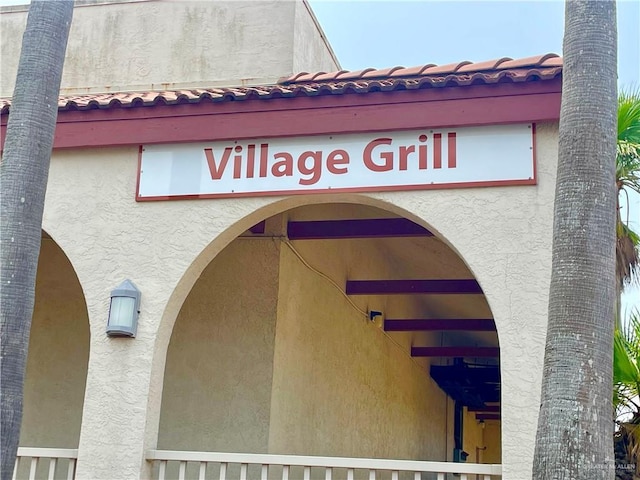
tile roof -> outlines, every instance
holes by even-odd
[[[205,101],[217,102],[327,95],[434,88],[546,80],[551,80],[560,76],[562,71],[562,58],[553,53],[520,59],[503,58],[475,63],[466,61],[441,66],[430,64],[408,68],[398,66],[379,70],[371,68],[358,71],[319,72],[313,73],[303,72],[281,80],[275,85],[229,88],[205,88],[178,90],[67,95],[59,97],[59,110],[86,110],[119,107],[129,107],[199,103]],[[0,103],[0,113],[8,113],[11,101],[7,98],[1,98]]]

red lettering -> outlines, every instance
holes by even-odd
[[[293,175],[293,159],[292,155],[286,152],[279,152],[274,155],[274,159],[282,158],[284,160],[274,163],[271,169],[271,172],[274,177],[291,176]]]
[[[212,180],[218,180],[222,177],[232,151],[232,147],[227,147],[224,151],[221,162],[220,163],[220,167],[216,166],[215,159],[212,148],[205,148],[204,151],[211,176]]]
[[[379,138],[368,143],[365,148],[363,154],[363,161],[366,167],[372,171],[377,172],[390,171],[393,167],[393,152],[383,152],[379,154],[379,157],[385,161],[380,165],[376,164],[372,157],[372,153],[375,148],[380,145],[391,145],[393,139],[387,138]]]
[[[448,168],[456,168],[456,132],[452,132],[448,134]]]
[[[301,154],[298,159],[298,169],[302,175],[311,175],[311,178],[301,178],[298,182],[302,185],[313,185],[320,179],[322,170],[322,151],[306,151]],[[307,168],[307,159],[313,159],[312,168]]]
[[[247,165],[246,174],[247,178],[254,178],[255,158],[255,145],[251,144],[247,148]]]
[[[260,149],[260,165],[259,176],[263,178],[267,176],[268,149],[268,144],[261,144]]]
[[[241,178],[242,156],[240,153],[242,152],[242,147],[238,145],[238,146],[235,147],[235,150],[238,154],[234,156],[234,164],[233,179],[237,179]]]
[[[442,138],[441,140],[442,135],[439,133],[433,134],[434,154],[434,168],[439,169],[442,167]]]
[[[331,173],[336,174],[343,174],[348,173],[349,155],[345,150],[340,149],[332,151],[328,156],[327,159],[327,168]],[[340,168],[339,167],[344,165],[344,167]]]
[[[418,145],[418,151],[419,169],[424,170],[428,168],[427,159],[428,154],[427,151],[427,145]],[[419,136],[419,142],[426,143],[428,138],[425,134]]]
[[[399,170],[407,170],[408,157],[410,153],[415,153],[415,146],[400,146],[399,151]]]

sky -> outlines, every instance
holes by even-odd
[[[557,0],[537,1],[432,1],[308,0],[343,68],[347,70],[357,70],[368,67],[383,68],[399,65],[409,67],[430,63],[441,64],[455,63],[463,60],[480,61],[504,57],[519,58],[548,53],[562,54],[564,3]],[[618,2],[619,78],[621,86],[637,85],[640,78],[640,1],[622,0]]]
[[[557,0],[526,1],[522,0],[500,1],[415,0],[411,1],[395,0],[308,0],[343,69],[358,70],[369,67],[382,68],[400,65],[408,67],[433,63],[442,65],[467,60],[476,62],[504,57],[519,58],[548,53],[562,54],[564,2]],[[640,0],[618,0],[618,43],[619,87],[625,89],[640,88]],[[633,196],[629,211],[632,227],[640,232],[640,196]],[[630,309],[633,303],[640,309],[640,288],[636,288],[625,295],[624,308]],[[25,4],[29,0],[0,0],[0,5]]]
[[[369,67],[384,68],[399,65],[409,67],[431,63],[442,65],[467,60],[476,62],[504,57],[520,58],[549,53],[561,54],[564,24],[564,2],[558,0],[524,1],[447,1],[417,0],[413,1],[329,0],[308,0],[343,69],[358,70]],[[640,89],[640,0],[618,0],[618,47],[619,89]],[[640,309],[640,286],[626,289],[623,299],[623,313],[635,308]],[[640,195],[633,195],[629,208],[630,222],[635,231],[640,231]],[[621,210],[626,214],[625,200]]]

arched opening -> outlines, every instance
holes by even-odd
[[[409,459],[482,463],[500,463],[500,380],[498,336],[487,300],[466,264],[449,245],[424,227],[388,211],[362,204],[325,203],[297,207],[267,218],[233,240],[205,268],[183,304],[175,324],[167,352],[158,442],[158,449]]]
[[[89,352],[90,333],[87,309],[83,291],[71,262],[57,243],[43,230],[37,274],[34,310],[32,321],[24,387],[24,406],[20,440],[20,447],[77,448],[80,434]]]

